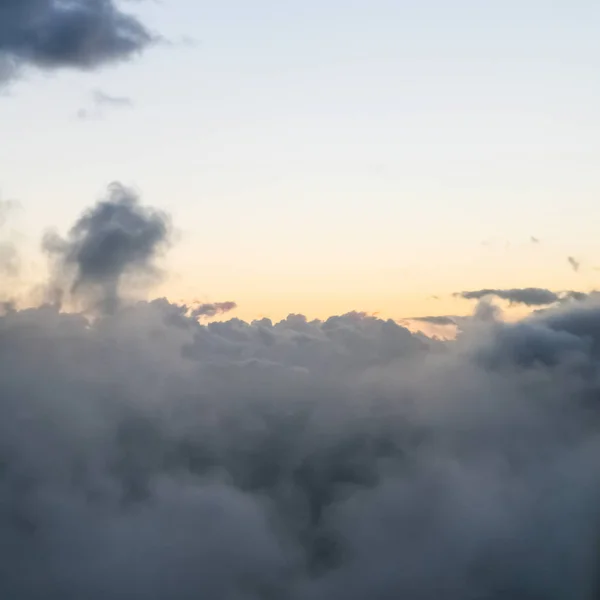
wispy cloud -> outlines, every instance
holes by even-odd
[[[576,272],[578,272],[580,268],[580,262],[573,257],[574,256],[568,256],[567,260],[572,269]]]
[[[421,322],[441,326],[447,326],[456,325],[456,318],[451,316],[422,316],[420,317],[415,317],[406,320]]]
[[[190,315],[195,318],[204,317],[212,317],[230,312],[237,308],[237,304],[232,301],[224,301],[226,302],[206,303],[200,304],[191,309]]]
[[[556,292],[543,288],[532,288],[494,289],[485,288],[478,290],[458,292],[453,295],[468,300],[479,300],[488,297],[496,297],[506,301],[512,304],[522,304],[528,306],[545,306],[571,299],[574,300],[581,300],[587,297],[586,293],[571,290]]]
[[[81,108],[77,113],[78,118],[84,120],[104,117],[106,110],[115,109],[126,109],[134,107],[132,99],[126,96],[116,96],[110,95],[100,90],[94,90],[91,94],[90,103],[88,107]]]

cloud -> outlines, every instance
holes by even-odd
[[[583,300],[588,297],[586,293],[571,290],[559,292],[554,292],[544,288],[515,288],[511,289],[485,289],[460,292],[454,295],[469,300],[479,300],[490,296],[494,296],[507,301],[513,304],[523,304],[527,306],[544,306],[569,300]]]
[[[95,90],[93,93],[93,99],[94,103],[98,106],[127,107],[132,107],[132,101],[130,98],[122,96],[112,96],[105,93],[100,90]]]
[[[169,218],[164,213],[143,207],[134,192],[118,183],[114,183],[109,188],[107,197],[85,212],[72,227],[66,240],[54,233],[47,234],[42,246],[56,261],[56,274],[59,285],[69,281],[69,291],[75,296],[93,298],[97,307],[102,306],[104,310],[114,310],[118,304],[120,287],[126,277],[158,274],[154,263],[155,259],[169,244],[171,230]]]
[[[157,39],[136,17],[122,11],[113,0],[0,0],[0,81],[17,75],[23,67],[30,66],[44,70],[55,70],[65,68],[88,70],[107,64],[128,59],[142,51]]]
[[[20,258],[15,245],[10,241],[0,241],[0,274],[7,276],[14,277],[18,275],[20,267]]]
[[[200,304],[191,310],[191,315],[195,318],[204,317],[213,317],[219,314],[223,314],[231,311],[237,309],[237,304],[232,301],[225,301],[227,302],[207,303]]]
[[[598,292],[594,291],[587,293],[571,290],[569,291],[563,292],[560,294],[561,298],[561,301],[573,300],[578,301],[582,301],[593,295],[594,295]]]
[[[580,262],[575,259],[574,257],[570,256],[567,259],[567,260],[571,267],[575,272],[578,272],[580,267]]]
[[[534,236],[531,236],[530,239],[531,243],[535,244],[539,244],[540,242],[540,240]]]
[[[10,215],[16,207],[16,203],[8,200],[0,200],[0,231],[4,235],[0,242],[0,275],[7,277],[16,277],[19,273],[21,263],[17,247],[13,239],[9,236],[5,236],[4,228]]]
[[[456,321],[455,317],[447,316],[423,316],[421,317],[415,317],[410,320],[412,320],[441,326],[456,325]]]
[[[47,307],[0,316],[3,478],[0,482],[0,520],[5,548],[0,568],[0,593],[25,600],[46,597],[126,598],[138,593],[150,598],[236,597],[349,598],[413,596],[432,598],[493,597],[510,589],[511,598],[585,598],[595,576],[596,520],[598,516],[597,436],[589,421],[589,398],[598,390],[585,372],[595,367],[599,309],[574,310],[514,326],[497,323],[476,338],[444,345],[445,351],[425,350],[406,330],[384,321],[355,314],[314,322],[295,315],[280,323],[234,321],[203,326],[182,314],[179,325],[171,318],[179,309],[164,300],[127,307],[93,322]]]
[[[512,289],[485,289],[460,292],[455,295],[464,299],[471,300],[475,299],[478,300],[490,296],[494,296],[514,304],[524,304],[528,306],[535,306],[548,305],[557,302],[560,298],[558,294],[549,290],[542,288],[516,288]]]
[[[81,108],[77,113],[78,118],[85,120],[93,118],[100,118],[103,116],[106,109],[116,109],[133,108],[133,101],[129,98],[125,96],[111,96],[100,90],[95,90],[92,94],[91,103],[92,101],[91,107],[87,108]]]
[[[513,324],[502,322],[489,302],[479,302],[473,324],[451,342],[428,341],[394,322],[356,312],[314,321],[294,314],[277,323],[267,320],[200,323],[187,306],[163,300],[127,302],[118,293],[113,309],[93,316],[48,304],[21,310],[9,306],[0,316],[0,598],[85,598],[89,600],[226,598],[316,600],[358,600],[372,598],[585,600],[597,597],[600,523],[600,480],[597,467],[600,444],[600,305],[595,298],[562,304]],[[142,207],[130,191],[116,185],[105,199],[81,215],[66,238],[55,237],[50,244],[63,276],[76,289],[98,286],[110,296],[139,271],[151,270],[169,231],[168,218],[158,210]]]

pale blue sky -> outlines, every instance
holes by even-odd
[[[160,2],[127,3],[148,25],[175,41],[193,37],[198,43],[153,48],[133,62],[91,73],[30,74],[0,98],[0,193],[21,203],[18,225],[32,244],[48,225],[63,229],[115,179],[138,188],[146,202],[171,211],[182,238],[168,260],[174,274],[161,290],[175,297],[237,300],[243,317],[301,312],[316,316],[353,309],[378,310],[395,317],[456,311],[455,301],[433,301],[427,298],[466,288],[535,285],[554,288],[592,288],[600,258],[600,170],[600,3],[593,1],[372,0],[368,1],[164,0]],[[107,107],[102,119],[78,120],[77,111],[88,106],[94,89],[133,100],[133,109]],[[573,273],[565,262],[568,254],[582,260],[581,273]],[[537,246],[528,241],[532,234],[543,241]]]

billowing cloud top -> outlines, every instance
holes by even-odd
[[[14,75],[21,67],[29,65],[48,70],[63,68],[92,69],[107,63],[126,59],[141,51],[155,39],[139,20],[121,10],[113,0],[0,0],[0,81]]]

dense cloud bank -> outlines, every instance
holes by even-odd
[[[16,76],[24,66],[33,66],[40,69],[49,70],[72,68],[88,70],[113,62],[124,60],[140,52],[156,39],[137,18],[124,12],[114,0],[0,0],[0,81]]]
[[[600,411],[600,306],[590,300],[563,305],[515,324],[499,323],[485,304],[455,342],[433,342],[396,324],[358,313],[313,322],[294,314],[280,323],[231,321],[201,325],[193,308],[158,300],[138,303],[115,302],[89,319],[84,314],[63,312],[57,303],[21,311],[7,306],[0,325],[0,597],[24,600],[225,599],[361,600],[366,599],[589,599],[599,597],[596,580],[600,526]],[[61,265],[73,267],[68,282],[74,292],[93,281],[113,299],[136,265],[146,270],[163,235],[139,235],[164,219],[121,196],[112,197],[121,252],[90,262],[89,240],[105,239],[107,228],[101,203],[85,215],[62,246]]]

